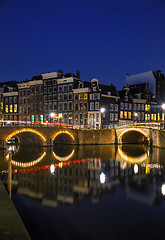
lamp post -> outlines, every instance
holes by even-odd
[[[50,113],[50,124],[51,122],[51,118],[53,123],[53,120],[55,113],[51,112],[53,113]]]
[[[164,124],[163,128],[165,128],[165,115],[164,117],[165,104],[162,104],[163,114],[162,112],[163,118],[163,126]]]
[[[134,113],[133,122],[133,126],[135,122],[136,117],[137,119],[138,113],[136,112]]]
[[[105,108],[102,108],[100,109],[101,113],[101,126],[103,129],[103,115],[105,111]]]

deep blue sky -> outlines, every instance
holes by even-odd
[[[4,81],[15,80],[20,81],[31,78],[36,75],[61,69],[64,73],[71,72],[75,73],[79,68],[82,81],[89,81],[94,77],[98,78],[100,83],[107,84],[114,83],[120,90],[125,83],[125,77],[126,73],[133,74],[145,71],[160,69],[165,74],[165,0],[38,0],[0,0],[0,82]]]

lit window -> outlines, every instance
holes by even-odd
[[[17,112],[17,104],[14,104],[14,112]]]
[[[123,111],[120,111],[120,118],[123,118]]]
[[[125,110],[124,114],[124,118],[127,119],[127,112]]]
[[[13,112],[13,107],[14,106],[10,105],[10,112]]]
[[[128,112],[128,119],[131,119],[131,112]]]
[[[6,105],[5,108],[5,112],[8,113],[8,105]]]

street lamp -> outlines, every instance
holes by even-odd
[[[134,124],[136,117],[137,119],[138,113],[137,112],[134,113],[133,124]]]
[[[100,111],[101,111],[101,115],[102,115],[104,114],[105,110],[105,108],[101,108]],[[103,129],[103,117],[101,116],[101,126]]]
[[[53,119],[55,114],[56,113],[51,112],[53,113],[50,113],[50,122],[51,124],[51,119]]]
[[[161,106],[163,110],[163,114],[161,115],[163,115],[163,119],[164,127],[165,129],[165,115],[164,117],[165,104],[162,104]]]

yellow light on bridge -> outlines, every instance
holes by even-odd
[[[11,138],[16,135],[23,132],[31,132],[36,134],[42,138],[45,143],[46,139],[40,132],[39,132],[33,129],[28,128],[24,128],[20,130],[17,130],[8,135],[5,139],[6,142]]]
[[[53,140],[60,134],[69,134],[67,135],[71,136],[72,139],[75,140],[74,136],[68,131],[66,130],[61,130],[59,131],[53,135],[52,141]]]

